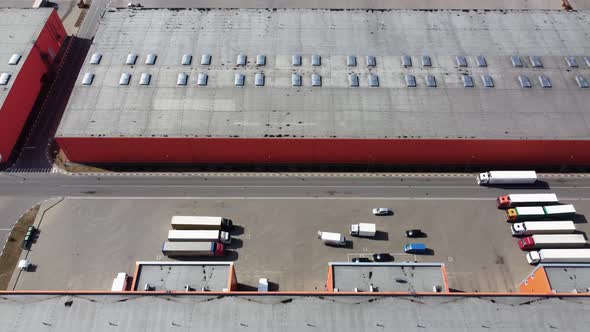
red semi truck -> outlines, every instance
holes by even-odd
[[[518,244],[521,250],[530,250],[540,248],[567,248],[584,247],[587,243],[585,238],[583,234],[537,234],[519,239]]]

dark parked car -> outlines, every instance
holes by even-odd
[[[372,262],[369,258],[363,257],[356,257],[358,258],[353,258],[352,261],[354,263],[363,263]]]
[[[377,253],[372,255],[375,262],[389,262],[394,260],[393,256],[387,253]]]
[[[406,237],[411,238],[423,237],[426,235],[419,229],[413,229],[411,230],[406,230],[405,235],[406,233]]]

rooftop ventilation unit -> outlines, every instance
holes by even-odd
[[[427,87],[437,87],[437,85],[435,77],[432,75],[425,75],[425,79]]]
[[[522,88],[531,88],[532,86],[531,82],[527,76],[521,75],[519,77],[518,75],[518,80]]]
[[[91,85],[93,81],[94,75],[93,73],[85,73],[85,74],[82,81],[82,85]],[[0,80],[0,85],[2,82],[2,80]]]
[[[542,88],[551,88],[552,86],[550,79],[546,76],[541,75],[541,76],[538,77],[540,83]]]
[[[140,79],[140,85],[149,85],[151,80],[151,74],[149,73],[142,73]]]
[[[375,67],[376,65],[376,60],[375,56],[366,56],[366,62],[367,66],[371,67]]]
[[[302,80],[301,75],[297,74],[292,74],[291,79],[292,86],[301,86],[302,84]]]
[[[192,61],[192,55],[188,54],[184,54],[181,59],[181,65],[191,65]]]
[[[581,88],[589,88],[589,84],[588,82],[584,76],[579,75],[578,77],[577,75],[575,79],[580,89]]]
[[[494,83],[492,77],[489,75],[482,75],[481,77],[484,87],[490,87],[488,88],[494,87]]]
[[[155,54],[148,54],[146,58],[145,63],[147,65],[155,65],[155,64],[157,57]]]
[[[255,86],[264,86],[265,82],[265,78],[264,74],[260,73],[256,73],[258,74],[255,74]]]
[[[410,67],[412,66],[412,62],[411,57],[407,55],[403,55],[401,58],[403,68],[404,67]]]
[[[129,54],[128,53],[125,64],[128,65],[135,65],[136,61],[137,61],[138,55],[133,53]]]
[[[101,58],[102,60],[102,55],[98,53],[95,53],[91,56],[90,63],[91,64],[97,65],[100,64]]]
[[[129,73],[122,73],[120,77],[119,84],[120,85],[129,85],[131,77],[131,74]]]
[[[181,85],[183,86],[187,85],[188,79],[188,74],[184,73],[179,73],[177,77],[177,85]]]
[[[369,86],[372,87],[379,87],[379,81],[378,76],[374,74],[370,74],[369,77]]]
[[[541,61],[540,57],[536,56],[530,56],[530,60],[532,67],[543,67],[543,65]]]
[[[311,62],[312,66],[321,66],[321,56],[319,55],[312,55],[311,58]]]
[[[245,66],[247,61],[247,56],[244,54],[239,54],[237,57],[236,61],[236,65],[241,66]]]
[[[456,56],[456,62],[457,66],[462,67],[467,67],[467,61],[465,56],[459,55],[460,56]]]
[[[416,81],[416,79],[414,75],[405,75],[405,80],[407,88],[408,87],[415,87],[417,86]]]
[[[588,56],[584,56],[583,58],[587,66],[590,67],[590,57]]]
[[[266,64],[266,56],[261,54],[258,54],[256,58],[256,65],[259,66],[265,66]]]
[[[17,65],[19,62],[21,58],[21,56],[22,55],[14,53],[16,54],[12,54],[11,58],[9,60],[8,64],[11,65]]]
[[[204,73],[199,73],[198,76],[197,80],[197,84],[200,86],[206,86],[208,82],[208,75]]]
[[[359,80],[358,75],[354,74],[350,74],[352,75],[349,75],[349,85],[352,87],[358,87],[359,85]]]
[[[292,58],[292,66],[301,66],[302,64],[302,59],[301,55],[293,55]]]
[[[476,62],[478,67],[487,67],[487,62],[485,58],[486,57],[479,55],[481,56],[476,56]]]
[[[1,74],[0,75],[0,85],[7,85],[11,77],[11,74],[9,73],[3,73]]]
[[[573,56],[566,56],[565,59],[566,62],[569,67],[578,67],[578,64],[576,58]]]
[[[422,66],[427,67],[433,66],[432,65],[432,64],[430,56],[427,55],[423,55],[421,58]]]
[[[211,64],[212,56],[209,54],[202,54],[200,64],[203,65],[209,65]]]
[[[521,58],[518,56],[511,56],[511,62],[513,67],[523,67],[523,64]]]
[[[466,87],[474,87],[474,83],[473,78],[469,75],[462,75],[463,86]]]
[[[356,56],[352,55],[348,55],[346,58],[346,60],[347,66],[351,66],[353,67],[357,65]]]
[[[245,78],[243,74],[235,74],[234,79],[234,85],[237,86],[243,86],[244,84]]]
[[[321,86],[322,84],[321,80],[321,76],[318,74],[312,74],[311,81],[312,79],[312,86]]]

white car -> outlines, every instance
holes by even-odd
[[[392,214],[392,210],[388,208],[374,208],[372,211],[373,214],[379,216],[389,215]]]

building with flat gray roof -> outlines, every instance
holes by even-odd
[[[520,285],[520,291],[530,293],[590,293],[590,264],[540,264],[534,269]]]
[[[437,263],[337,263],[333,262],[329,264],[331,280],[328,281],[328,291],[341,292],[354,292],[352,291],[365,292],[369,291],[378,292],[403,292],[407,293],[426,292],[448,292],[448,286],[446,280],[446,275],[443,264]]]
[[[586,110],[590,94],[585,84],[590,80],[590,44],[583,42],[590,29],[588,12],[542,11],[411,11],[401,10],[369,11],[216,9],[208,10],[120,10],[105,13],[55,138],[71,161],[98,163],[131,162],[215,163],[316,163],[454,165],[458,164],[547,165],[590,165],[590,116]]]
[[[132,287],[132,290],[163,291],[187,291],[187,286],[189,291],[228,291],[232,290],[232,285],[236,285],[233,263],[229,262],[166,262],[162,261],[150,262],[142,262],[136,263],[136,270]]]

